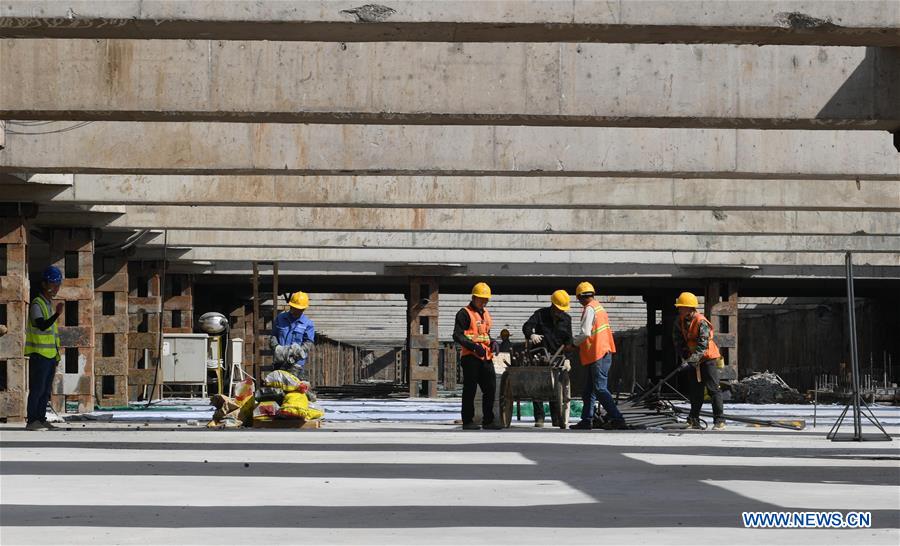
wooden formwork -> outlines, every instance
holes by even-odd
[[[407,298],[407,317],[408,321],[407,342],[409,393],[412,397],[419,396],[422,391],[426,392],[428,397],[436,397],[439,378],[439,353],[440,345],[438,333],[438,277],[410,277]]]
[[[94,370],[94,390],[98,405],[105,407],[127,405],[129,398],[128,392],[129,344],[128,336],[129,328],[128,299],[129,289],[127,260],[120,256],[95,258],[94,315],[95,347]]]
[[[62,359],[53,382],[51,404],[59,412],[66,411],[66,401],[78,401],[78,412],[90,412],[94,407],[94,282],[93,232],[90,228],[53,229],[50,234],[50,263],[63,271],[65,277],[56,299],[66,302],[66,310],[60,318],[59,328]]]
[[[24,421],[26,412],[27,388],[27,360],[24,356],[24,340],[28,309],[29,287],[26,254],[27,230],[23,218],[6,218],[0,220],[0,302],[0,323],[6,326],[8,330],[5,336],[0,336],[0,417],[11,422]]]
[[[157,372],[160,335],[160,320],[162,320],[162,333],[189,333],[193,331],[193,279],[190,275],[167,274],[163,297],[162,264],[155,262],[130,262],[128,268],[128,313],[129,317],[128,340],[128,386],[129,398],[133,400],[147,396],[158,398],[161,393],[162,378]],[[152,393],[147,391],[155,385]]]

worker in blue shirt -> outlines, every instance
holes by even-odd
[[[303,313],[309,306],[309,296],[303,292],[295,292],[290,299],[288,311],[280,313],[274,321],[272,333],[272,341],[274,352],[274,364],[276,369],[284,369],[298,375],[302,372],[315,340],[315,330],[313,321]]]

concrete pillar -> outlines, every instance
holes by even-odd
[[[643,296],[646,303],[647,321],[646,325],[647,347],[647,369],[646,374],[648,379],[652,382],[659,380],[662,376],[663,363],[662,354],[662,324],[657,322],[657,311],[660,307],[660,298],[649,296]]]
[[[26,254],[27,232],[25,221],[20,217],[0,219],[0,324],[7,329],[6,335],[0,335],[0,419],[4,419],[8,422],[21,422],[25,420],[27,392],[27,359],[23,356],[26,320],[28,311],[29,287]]]
[[[438,307],[439,277],[410,277],[407,298],[407,316],[408,320],[407,345],[409,384],[409,393],[411,397],[425,396],[436,397],[439,377],[439,358]]]
[[[128,296],[129,287],[128,276],[128,262],[124,257],[112,255],[95,257],[94,316],[95,344],[94,375],[94,390],[99,406],[120,406],[128,404],[128,371],[129,367],[128,334],[129,329]]]
[[[51,403],[57,412],[65,412],[67,401],[78,401],[78,412],[88,412],[94,410],[94,276],[93,233],[91,229],[53,229],[50,239],[50,263],[63,270],[64,278],[57,299],[65,302],[65,309],[59,325],[62,358],[53,384]]]

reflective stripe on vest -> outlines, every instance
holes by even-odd
[[[32,354],[37,354],[46,358],[60,360],[60,354],[59,349],[60,345],[58,327],[55,321],[48,331],[43,331],[34,326],[31,319],[28,319],[26,327],[26,332],[24,353],[26,356]],[[46,302],[41,296],[37,296],[32,302],[32,304],[37,303],[45,320],[50,318],[51,314]]]
[[[485,349],[485,359],[490,360],[493,356],[490,346],[490,337],[489,333],[492,325],[492,319],[490,313],[484,308],[482,317],[468,306],[463,309],[465,309],[469,315],[470,323],[469,327],[464,333],[465,337],[477,344],[482,345]],[[476,354],[472,351],[464,347],[461,350],[461,356],[472,355]]]
[[[593,308],[594,312],[594,318],[590,335],[579,347],[579,357],[582,364],[586,366],[599,360],[609,353],[615,353],[616,351],[613,335],[609,321],[608,315],[600,303],[593,299],[583,310],[582,315],[587,311],[587,307]]]
[[[709,325],[710,331],[709,340],[707,349],[703,355],[702,361],[718,359],[721,356],[718,348],[714,341],[714,330],[710,321],[702,313],[696,312],[686,332],[683,319],[679,318],[679,327],[686,344],[692,355],[698,345],[699,329],[701,321],[705,322]]]

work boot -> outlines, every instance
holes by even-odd
[[[603,424],[602,428],[606,430],[623,430],[628,429],[625,419],[614,419],[608,421]]]
[[[486,430],[501,430],[505,427],[499,423],[489,423],[485,425],[482,428]]]
[[[38,431],[45,430],[45,429],[41,422],[39,421],[33,421],[26,424],[25,430],[34,431]]]
[[[590,420],[582,420],[575,424],[569,426],[569,429],[578,430],[590,430],[593,428],[592,424]]]
[[[462,426],[462,430],[480,430],[481,426],[477,424],[473,423],[464,423]]]
[[[700,423],[698,418],[688,417],[687,421],[688,427],[689,429],[696,430],[702,430],[702,427]]]
[[[713,427],[713,430],[717,430],[718,431],[727,429],[724,420],[718,420],[720,421],[716,421]]]
[[[535,427],[540,428],[544,427],[545,421],[544,419],[536,419],[534,425]]]
[[[57,430],[58,428],[46,420],[44,420],[39,423],[47,430]]]

